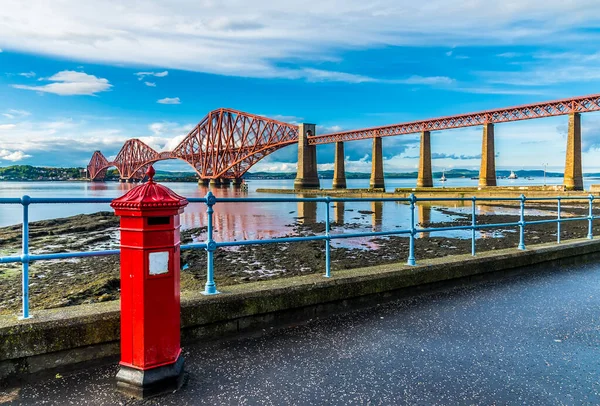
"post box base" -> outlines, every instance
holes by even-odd
[[[116,376],[117,384],[117,390],[126,395],[140,399],[144,399],[172,392],[180,388],[184,382],[184,358],[180,355],[175,363],[147,370],[141,370],[126,366],[121,365],[119,371]]]

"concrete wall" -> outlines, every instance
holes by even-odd
[[[230,286],[219,288],[224,294],[213,296],[204,296],[199,293],[183,293],[182,298],[182,335],[184,344],[200,339],[220,338],[229,335],[306,320],[334,312],[345,311],[356,305],[369,304],[392,298],[399,294],[410,294],[455,281],[466,281],[487,274],[547,262],[600,254],[600,241],[586,239],[569,242],[560,245],[550,244],[536,246],[530,245],[525,252],[513,249],[482,253],[476,257],[460,256],[423,260],[415,267],[397,264],[350,270],[336,271],[330,280],[318,275],[311,275]],[[104,303],[38,311],[33,310],[34,318],[22,321],[6,316],[0,317],[0,380],[72,366],[82,362],[88,363],[109,357],[112,362],[116,361],[119,350],[119,302]]]

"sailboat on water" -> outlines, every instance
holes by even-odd
[[[444,169],[441,177],[440,180],[442,182],[446,182],[447,178],[445,176],[445,171]]]
[[[508,179],[518,179],[518,175],[513,171],[511,171],[510,176],[509,174]]]

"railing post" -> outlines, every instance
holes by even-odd
[[[31,317],[29,314],[29,223],[29,214],[28,210],[30,202],[30,197],[26,195],[21,198],[21,203],[23,207],[22,230],[22,255],[21,259],[22,263],[22,315],[18,318],[23,319],[27,319]]]
[[[476,222],[476,198],[474,195],[472,198],[472,231],[471,235],[472,239],[472,256],[476,256],[476,228],[475,230]]]
[[[411,266],[416,266],[416,261],[414,252],[415,236],[416,232],[415,225],[415,203],[417,199],[414,194],[409,195],[410,201],[410,208],[411,224],[409,244],[409,254],[407,264]]]
[[[589,221],[588,233],[587,238],[591,240],[592,238],[593,240],[593,203],[594,197],[591,193],[589,196],[589,210],[588,223]]]
[[[325,221],[326,225],[325,231],[326,237],[325,244],[326,242],[325,249],[326,271],[324,276],[328,278],[331,277],[330,260],[330,198],[328,195],[326,198],[326,217]]]
[[[560,244],[561,240],[561,214],[561,199],[559,196],[557,199],[557,244]]]
[[[212,295],[220,293],[216,288],[214,280],[214,251],[217,249],[216,244],[213,238],[213,212],[214,214],[213,206],[216,202],[215,196],[209,191],[206,196],[207,212],[208,215],[207,220],[207,238],[206,242],[207,260],[207,280],[205,286],[204,295]]]
[[[526,197],[522,194],[520,198],[521,203],[520,204],[520,219],[519,224],[520,232],[520,236],[518,248],[520,250],[525,250],[526,248],[524,242],[524,237],[525,219],[524,214]]]

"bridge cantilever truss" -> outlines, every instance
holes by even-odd
[[[298,126],[230,109],[221,108],[210,112],[184,139],[173,151],[158,152],[137,139],[128,140],[111,163],[99,150],[94,153],[88,166],[88,172],[91,179],[104,179],[108,167],[115,166],[123,179],[141,179],[148,165],[157,161],[169,159],[179,159],[189,163],[202,179],[223,178],[239,178],[254,164],[271,153],[281,148],[298,142]],[[481,125],[516,121],[578,113],[600,111],[600,94],[586,96],[444,117],[307,137],[309,145],[357,140]]]
[[[128,140],[111,163],[99,150],[94,153],[87,168],[91,180],[104,178],[109,167],[116,167],[122,179],[142,179],[148,166],[157,161],[169,159],[180,159],[191,165],[199,176],[204,179],[219,178],[239,178],[254,164],[274,151],[298,141],[298,126],[230,109],[219,109],[211,112],[196,126],[187,135],[173,151],[158,152],[138,139]]]

